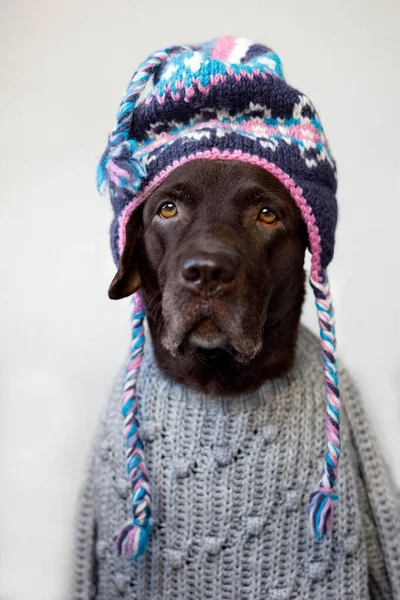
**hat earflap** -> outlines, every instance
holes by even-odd
[[[317,540],[321,540],[326,535],[330,535],[333,527],[334,503],[338,498],[334,493],[334,488],[337,478],[340,449],[340,398],[336,352],[336,336],[334,314],[328,277],[326,271],[321,271],[321,281],[315,280],[311,274],[310,283],[314,292],[319,324],[322,347],[322,354],[326,392],[327,396],[326,415],[327,446],[323,468],[318,488],[310,496],[309,503],[307,509],[313,532]]]
[[[121,408],[124,421],[124,434],[126,450],[126,468],[132,488],[132,501],[133,515],[131,520],[122,527],[115,540],[115,547],[118,554],[134,559],[142,555],[147,546],[151,527],[150,519],[151,509],[151,497],[149,476],[145,462],[143,443],[140,435],[138,419],[138,408],[136,394],[136,386],[138,374],[143,357],[143,351],[145,339],[143,321],[145,314],[142,303],[140,292],[136,292],[132,296],[131,306],[132,322],[132,343],[129,361],[127,366]]]

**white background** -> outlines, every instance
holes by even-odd
[[[386,456],[400,483],[399,254],[400,228],[399,178],[400,118],[399,38],[400,4],[394,0],[310,0],[182,1],[25,0],[1,0],[0,7],[0,136],[1,266],[0,295],[0,600],[65,600],[74,504],[91,435],[115,373],[124,358],[130,337],[127,301],[109,302],[106,292],[114,270],[107,240],[112,208],[95,192],[95,168],[131,73],[148,53],[169,44],[204,41],[220,35],[233,34],[268,44],[280,54],[288,81],[309,95],[317,107],[338,163],[340,215],[336,254],[330,272],[336,308],[340,355],[358,380]],[[316,314],[309,298],[304,315],[304,321],[316,330]]]

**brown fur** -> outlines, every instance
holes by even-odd
[[[131,216],[127,229],[127,240],[118,271],[109,289],[109,296],[115,299],[130,295],[140,284],[157,361],[169,378],[210,394],[228,394],[248,392],[257,388],[267,379],[278,377],[293,366],[298,327],[304,296],[304,256],[307,240],[306,231],[298,210],[288,192],[278,180],[260,167],[235,161],[219,161],[195,160],[175,169]],[[179,214],[164,220],[158,212],[164,202],[174,202]],[[278,220],[270,225],[260,222],[259,213],[266,206],[277,215]],[[204,346],[207,340],[219,346],[211,349],[198,346],[198,340]]]

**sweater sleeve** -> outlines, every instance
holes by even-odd
[[[94,478],[95,468],[95,454],[93,453],[90,458],[89,464],[85,474],[84,484],[81,490],[78,502],[76,517],[73,561],[72,572],[72,600],[90,600],[94,598],[96,593],[96,561],[95,557],[96,539],[95,492],[94,490],[95,486]]]
[[[350,433],[359,464],[359,489],[360,503],[363,514],[364,535],[368,554],[369,582],[371,596],[372,600],[395,600],[400,599],[400,494],[382,454],[358,391],[346,372],[342,372],[341,381],[341,387],[343,398],[343,409],[350,426]]]

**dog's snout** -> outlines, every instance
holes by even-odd
[[[196,291],[203,292],[211,295],[228,290],[232,285],[236,277],[237,269],[235,262],[230,256],[214,254],[198,254],[184,260],[181,267],[181,274],[186,286]]]

